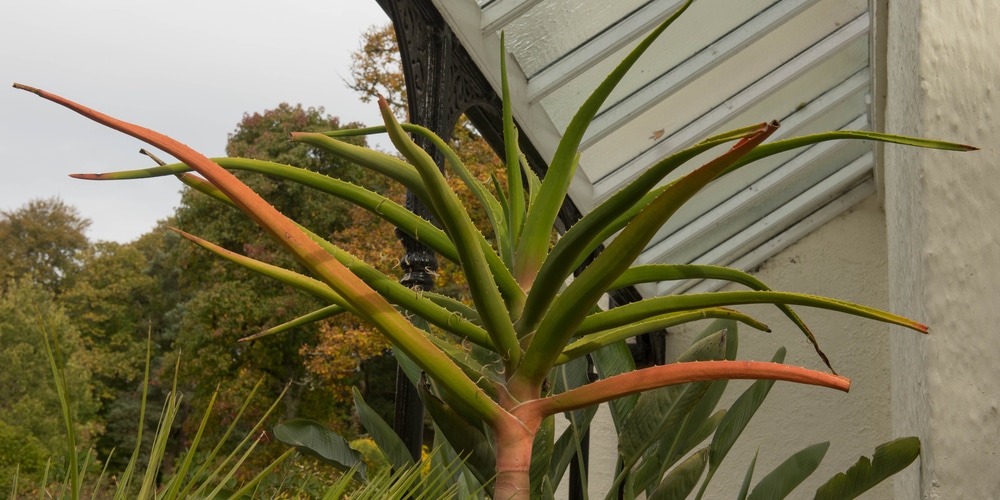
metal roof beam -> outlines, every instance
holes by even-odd
[[[591,124],[580,147],[585,148],[604,137],[623,123],[640,114],[736,54],[742,49],[764,36],[819,0],[788,0],[772,5],[749,20],[630,95],[601,112]]]
[[[691,145],[722,125],[734,116],[770,95],[785,84],[859,38],[868,34],[869,18],[866,12],[763,77],[668,137],[662,140],[606,176],[594,182],[596,198],[602,199],[618,190],[633,177],[664,157]]]
[[[647,33],[664,20],[681,6],[682,1],[651,1],[620,20],[608,28],[572,50],[541,70],[528,77],[527,98],[530,103],[535,103],[559,87],[623,46]]]

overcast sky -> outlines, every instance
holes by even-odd
[[[130,241],[152,228],[156,221],[170,214],[179,201],[180,184],[176,179],[100,182],[69,179],[68,173],[100,172],[148,167],[151,161],[138,154],[141,142],[100,126],[68,110],[11,87],[13,81],[48,90],[111,115],[162,132],[209,156],[223,156],[226,139],[246,112],[260,112],[286,102],[321,107],[344,122],[380,123],[374,104],[362,104],[344,82],[349,73],[349,54],[358,47],[361,33],[370,26],[389,22],[374,0],[205,1],[185,0],[59,0],[5,2],[0,20],[0,127],[0,210],[12,210],[34,198],[61,197],[93,222],[87,235],[93,240]]]

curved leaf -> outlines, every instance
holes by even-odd
[[[719,292],[659,297],[643,300],[591,315],[581,323],[575,334],[584,335],[625,325],[662,314],[692,309],[751,304],[783,304],[813,307],[835,311],[906,327],[922,333],[928,332],[926,326],[912,320],[890,313],[873,308],[835,299],[804,294],[785,292],[763,291],[738,291],[734,292]]]
[[[288,445],[293,446],[301,452],[319,459],[345,472],[356,467],[360,476],[364,479],[365,466],[360,453],[352,449],[342,437],[328,429],[318,422],[306,419],[292,419],[283,421],[274,427],[273,432],[276,439]]]
[[[778,500],[783,499],[797,486],[816,470],[823,458],[829,446],[829,441],[810,446],[798,452],[790,457],[762,479],[754,488],[749,495],[748,500]]]
[[[240,342],[244,342],[258,339],[267,336],[281,333],[301,326],[332,317],[347,311],[348,310],[338,305],[330,305],[276,326],[255,334],[239,339]]]
[[[578,148],[589,125],[613,90],[639,58],[659,36],[668,27],[684,12],[692,1],[688,0],[649,33],[612,71],[590,95],[571,120],[559,142],[555,153],[533,203],[528,208],[524,227],[515,255],[515,277],[523,286],[532,283],[548,249],[551,232],[577,166]]]
[[[671,471],[655,489],[648,498],[652,500],[684,500],[693,490],[704,471],[707,462],[707,447],[694,454]]]
[[[384,421],[375,410],[368,406],[357,387],[352,387],[352,392],[358,417],[365,429],[395,470],[407,469],[414,464],[414,461],[407,447],[389,424]]]
[[[857,463],[849,468],[845,473],[838,473],[818,489],[815,496],[816,500],[847,500],[856,498],[889,477],[901,471],[910,465],[920,454],[920,443],[917,437],[905,437],[883,444],[877,447],[871,460],[866,457],[861,457]]]

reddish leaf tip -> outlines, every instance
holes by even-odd
[[[27,91],[35,94],[39,94],[43,91],[34,87],[29,86],[21,84],[15,82],[13,84],[13,88]]]

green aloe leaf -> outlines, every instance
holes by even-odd
[[[719,145],[748,137],[760,131],[760,124],[714,136],[691,147],[671,155],[649,168],[638,177],[577,221],[556,243],[540,269],[531,293],[531,299],[525,309],[520,328],[533,329],[566,278],[583,264],[584,259],[592,253],[597,247],[625,225],[623,221],[611,231],[608,226],[618,221],[621,214],[627,211],[636,204],[636,200],[641,198],[652,189],[668,174],[694,157]],[[642,207],[651,202],[651,198],[635,209],[628,220],[634,217]]]
[[[276,326],[255,334],[239,339],[240,342],[244,342],[258,339],[263,337],[282,333],[298,327],[332,317],[347,311],[347,309],[338,305],[330,305],[317,310]]]
[[[656,297],[618,307],[611,310],[592,315],[582,322],[575,334],[584,335],[625,325],[652,317],[673,312],[702,308],[731,306],[745,304],[782,304],[815,307],[844,313],[906,327],[923,333],[927,333],[927,326],[897,315],[869,307],[829,298],[797,293],[766,291],[737,291]]]
[[[352,392],[359,419],[367,432],[372,438],[394,469],[405,469],[415,464],[406,446],[389,424],[384,421],[365,401],[363,397],[356,387],[352,387]]]
[[[776,131],[777,123],[761,126],[758,133],[739,141],[729,151],[680,179],[675,185],[643,209],[626,227],[565,290],[556,298],[540,323],[531,342],[526,351],[525,360],[517,374],[529,380],[540,380],[572,336],[583,334],[577,330],[591,308],[595,306],[612,283],[632,264],[665,221],[695,194],[719,175],[722,171]]]
[[[694,454],[671,471],[655,489],[648,498],[652,500],[682,500],[687,497],[697,484],[706,466],[708,448],[704,448]]]
[[[573,342],[564,348],[563,352],[556,360],[557,365],[590,353],[610,344],[646,333],[678,325],[709,318],[734,320],[763,331],[771,331],[767,326],[751,317],[738,311],[725,308],[707,308],[657,316],[623,326],[582,336],[579,340]]]
[[[751,385],[731,406],[716,430],[710,447],[709,462],[709,471],[697,497],[701,497],[720,465],[761,405],[774,384],[774,380],[758,380]],[[785,355],[785,350],[782,346],[772,358],[772,362],[783,363]]]
[[[273,435],[281,442],[294,447],[304,454],[317,458],[345,472],[356,467],[360,477],[364,477],[366,468],[362,460],[360,453],[352,449],[342,437],[317,422],[306,419],[293,419],[284,421],[274,426]]]
[[[818,489],[815,496],[816,500],[847,500],[856,498],[889,477],[901,471],[910,465],[920,454],[920,443],[917,437],[904,437],[881,445],[876,448],[872,458],[862,457],[844,473],[838,473]]]
[[[502,408],[488,397],[443,353],[382,297],[328,253],[307,235],[300,228],[232,174],[191,148],[163,134],[109,116],[52,93],[16,83],[15,88],[30,92],[40,97],[65,107],[103,125],[143,141],[168,153],[191,167],[219,189],[303,265],[333,289],[349,303],[351,309],[374,326],[398,348],[409,355],[423,369],[469,405],[484,420],[492,421],[500,417]]]
[[[577,166],[579,146],[589,125],[613,90],[639,58],[665,29],[671,25],[692,3],[688,0],[640,42],[615,68],[590,95],[571,120],[559,143],[533,203],[529,206],[522,235],[515,256],[515,279],[524,286],[532,283],[548,249],[552,229]]]
[[[505,148],[505,159],[507,175],[508,217],[510,232],[510,238],[509,245],[513,248],[517,248],[525,219],[527,208],[521,173],[520,159],[521,155],[518,142],[518,132],[515,126],[513,118],[507,70],[507,60],[505,34],[501,31],[500,40],[501,52],[500,56],[503,132]]]
[[[757,291],[770,291],[771,289],[758,279],[748,273],[734,269],[718,266],[688,264],[690,265],[651,265],[637,266],[626,270],[612,286],[615,288],[634,285],[639,283],[678,280],[701,279],[714,279],[738,283]],[[803,333],[813,346],[816,352],[832,372],[836,373],[826,355],[821,349],[813,333],[795,312],[788,306],[784,304],[775,304]]]
[[[829,441],[810,446],[798,452],[790,457],[762,479],[753,489],[748,497],[749,500],[779,500],[785,498],[797,486],[816,470],[829,447]]]
[[[380,105],[390,138],[395,146],[417,169],[427,188],[428,200],[436,209],[438,219],[456,245],[472,298],[489,335],[509,370],[514,371],[520,363],[521,351],[508,308],[499,291],[494,275],[486,260],[485,254],[493,253],[492,249],[484,248],[485,239],[473,223],[461,202],[452,190],[431,157],[407,136],[383,100]]]

